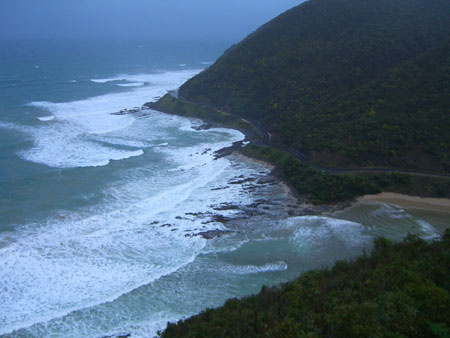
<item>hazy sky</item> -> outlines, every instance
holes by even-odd
[[[242,38],[262,24],[284,11],[302,2],[302,0],[0,0],[0,38],[83,38],[87,37],[98,38],[141,38],[182,39],[193,38],[197,39],[234,40]]]

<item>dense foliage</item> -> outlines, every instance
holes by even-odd
[[[304,274],[298,279],[274,288],[263,287],[259,294],[239,300],[235,299],[227,301],[223,307],[207,311],[176,324],[169,324],[162,337],[312,337],[448,337],[450,332],[450,232],[448,230],[441,241],[429,242],[410,236],[402,243],[394,244],[385,239],[377,239],[371,257],[363,256],[350,263],[340,261],[330,270],[312,271]]]
[[[276,165],[282,177],[299,195],[306,196],[308,200],[316,204],[323,204],[347,201],[366,194],[374,194],[385,191],[430,197],[441,197],[450,198],[450,178],[446,178],[405,174],[396,172],[384,173],[333,174],[321,171],[309,165],[302,163],[297,159],[287,153],[271,147],[258,146],[251,144],[242,150],[243,154],[272,163]]]
[[[277,17],[231,48],[212,66],[183,85],[179,91],[180,97],[187,100],[216,107],[257,121],[273,135],[272,141],[290,149],[301,150],[316,164],[334,167],[380,166],[441,172],[450,172],[450,32],[450,0],[310,0]]]
[[[224,126],[242,131],[248,135],[257,135],[257,132],[249,122],[241,118],[236,115],[217,110],[209,107],[179,100],[168,94],[166,94],[156,102],[150,102],[145,104],[144,107],[155,109],[166,113],[179,115],[182,116],[196,118],[200,119],[205,122],[214,124],[214,126]]]
[[[450,178],[404,174],[394,172],[386,173],[375,173],[365,172],[349,174],[334,174],[322,171],[301,162],[287,152],[273,147],[258,145],[251,143],[239,151],[245,155],[268,162],[276,166],[281,176],[299,196],[305,197],[311,202],[317,204],[326,204],[347,201],[359,196],[378,193],[385,191],[430,197],[450,198]],[[145,106],[169,113],[190,117],[199,118],[206,122],[219,126],[231,127],[242,131],[255,140],[261,137],[250,123],[235,115],[228,114],[215,109],[176,99],[168,94],[155,103],[149,103]]]

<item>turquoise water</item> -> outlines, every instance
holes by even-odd
[[[135,337],[151,337],[167,323],[199,312],[207,307],[220,306],[226,299],[258,292],[262,285],[274,285],[294,278],[303,271],[328,266],[338,259],[349,259],[369,250],[374,237],[383,235],[398,241],[411,231],[431,239],[437,237],[448,224],[448,215],[406,210],[382,204],[362,204],[330,217],[290,217],[285,206],[295,203],[277,183],[262,181],[269,169],[235,156],[215,160],[211,153],[244,137],[240,132],[225,129],[195,130],[201,121],[172,116],[150,110],[141,110],[128,114],[114,114],[124,109],[133,109],[174,89],[209,65],[227,48],[228,44],[141,42],[23,41],[0,43],[0,268],[0,337],[98,337],[128,333]],[[228,230],[233,232],[208,240],[197,234],[212,230]],[[225,222],[223,217],[238,220]],[[246,182],[242,177],[255,179]]]

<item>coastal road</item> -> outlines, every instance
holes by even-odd
[[[297,150],[286,150],[270,144],[270,134],[263,129],[260,124],[253,120],[245,119],[247,121],[251,124],[261,137],[261,140],[258,145],[260,145],[274,148],[281,151],[288,153],[296,157],[301,162],[313,167],[318,170],[323,172],[327,172],[331,174],[344,174],[371,173],[397,173],[418,175],[434,177],[450,178],[450,174],[441,174],[425,172],[421,172],[410,170],[401,170],[393,168],[379,168],[375,167],[363,168],[325,168],[317,166],[310,162],[305,155],[305,154]],[[216,108],[206,105],[200,104],[180,98],[177,90],[173,91],[169,91],[169,94],[176,99],[186,103],[193,104],[202,107],[215,110],[224,113],[237,116],[238,117],[244,119],[242,116],[222,111]]]

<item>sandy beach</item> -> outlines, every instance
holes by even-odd
[[[436,198],[425,198],[394,193],[384,192],[379,194],[373,195],[366,195],[359,198],[358,197],[358,201],[376,201],[384,203],[393,204],[399,206],[403,208],[410,208],[441,212],[448,213],[450,214],[450,199]]]
[[[266,161],[258,159],[245,155],[238,151],[233,151],[232,154],[243,161],[248,161],[252,162],[257,163],[269,169],[269,170],[273,170],[275,169],[275,165]]]

